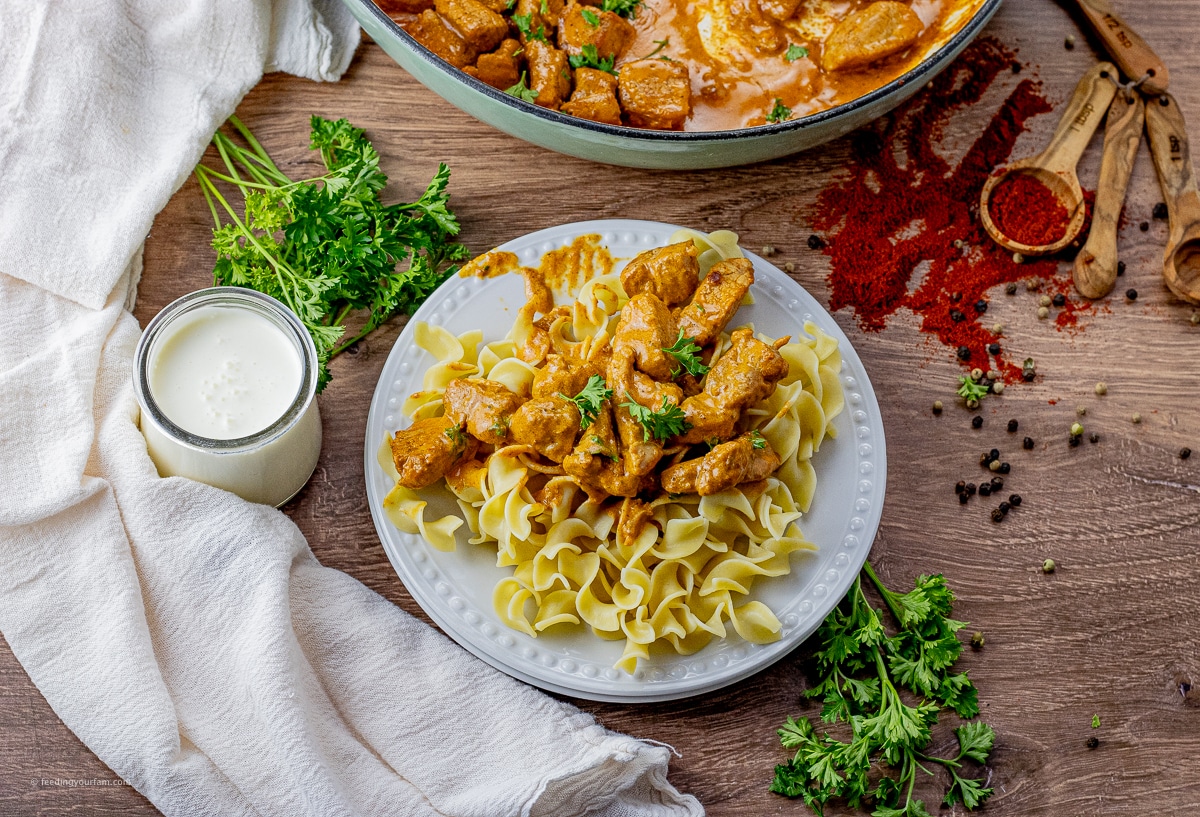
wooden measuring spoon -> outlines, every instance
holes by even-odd
[[[1141,37],[1129,27],[1127,23],[1113,11],[1107,0],[1077,0],[1079,6],[1102,40],[1113,59],[1127,78],[1135,82],[1141,81],[1140,87],[1151,94],[1161,94],[1167,91],[1169,75],[1166,65]]]
[[[1175,99],[1169,93],[1147,102],[1146,120],[1151,152],[1169,213],[1169,236],[1164,256],[1164,277],[1167,285],[1178,297],[1200,305],[1200,199],[1190,154],[1183,116]]]
[[[1117,226],[1144,126],[1145,106],[1141,94],[1119,92],[1112,103],[1106,119],[1104,146],[1092,219],[1087,241],[1075,259],[1073,273],[1076,289],[1086,298],[1099,298],[1112,291],[1117,275]]]
[[[1084,74],[1077,86],[1047,147],[1038,155],[1017,161],[993,172],[986,181],[981,193],[980,214],[982,225],[992,239],[1008,250],[1030,256],[1050,254],[1059,251],[1075,240],[1082,228],[1086,217],[1083,194],[1075,168],[1082,154],[1116,93],[1117,71],[1111,63],[1100,62]],[[1069,223],[1063,236],[1052,243],[1038,246],[1025,244],[1005,235],[991,218],[990,199],[998,184],[1014,174],[1029,174],[1051,190],[1069,214]]]

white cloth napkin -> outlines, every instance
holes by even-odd
[[[0,632],[61,719],[108,765],[168,815],[463,815],[608,815],[660,817],[703,814],[696,799],[678,793],[666,780],[668,750],[607,731],[586,714],[492,670],[345,574],[319,565],[296,527],[280,512],[187,480],[158,478],[139,432],[129,370],[139,329],[129,310],[140,269],[140,246],[155,216],[198,160],[212,131],[268,69],[332,81],[346,69],[359,34],[337,0],[89,0],[85,3],[0,0],[0,394]]]

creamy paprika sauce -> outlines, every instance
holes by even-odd
[[[666,130],[709,131],[758,126],[812,114],[860,97],[908,72],[945,43],[977,12],[986,0],[641,0],[398,0],[377,0],[380,6],[425,46],[466,72],[503,91],[551,109],[605,123]]]

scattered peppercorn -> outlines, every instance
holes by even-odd
[[[980,368],[976,367],[971,370],[970,374],[970,378],[974,381],[979,381],[983,377],[984,373]]]
[[[1005,515],[997,508],[992,510],[990,515],[991,519],[994,523],[998,523],[1002,521]]]
[[[1047,558],[1042,564],[1042,571],[1047,574],[1053,573],[1055,571],[1056,567],[1055,563],[1053,559]]]
[[[963,361],[969,360],[971,356],[971,350],[966,346],[959,346],[956,353],[958,358]]]
[[[1134,413],[1131,418],[1131,421],[1135,424],[1140,424],[1142,420],[1140,413]]]
[[[1067,50],[1073,50],[1075,46],[1075,39],[1074,35],[1068,35],[1064,41],[1064,48]]]
[[[982,314],[986,312],[988,308],[988,304],[986,300],[980,299],[974,304],[974,308],[977,313]]]
[[[1099,739],[1093,736],[1086,741],[1086,745],[1088,749],[1092,750],[1097,749],[1100,743]]]
[[[1012,494],[1009,498],[1009,504],[1013,507],[1019,507],[1022,503],[1022,497],[1018,494]]]
[[[942,401],[938,400],[933,403],[932,410],[935,415],[940,415],[943,410],[943,405]]]
[[[1025,261],[1023,254],[1015,251],[1012,255],[1012,259],[1015,264],[1021,264]]]
[[[981,497],[985,497],[990,496],[991,492],[991,487],[989,483],[981,483],[978,489],[978,492]]]
[[[966,482],[961,480],[956,483],[955,488],[955,494],[962,494],[965,490]]]
[[[983,424],[983,417],[978,415],[974,417],[973,416],[971,424],[974,429],[980,429]]]
[[[961,322],[965,320],[965,315],[960,311],[956,309],[951,309],[949,314],[953,322]]]
[[[1077,447],[1080,443],[1080,436],[1071,436],[1069,439],[1069,445],[1072,447]]]
[[[1089,435],[1089,439],[1090,443],[1094,444],[1098,443],[1100,439],[1100,435],[1094,432]]]
[[[776,248],[770,245],[764,245],[762,249],[760,254],[764,257],[773,257],[776,253]]]
[[[786,272],[791,273],[795,272],[795,264],[790,261],[785,263],[784,268]]]
[[[1153,206],[1152,213],[1152,217],[1155,219],[1164,220],[1168,218],[1169,212],[1165,202],[1158,202]]]
[[[997,343],[992,343],[987,346],[989,354],[993,355],[997,355],[1000,353],[1001,349],[1000,345]]]
[[[1017,431],[1019,426],[1018,420],[1014,419],[1008,420],[1007,429],[1008,433],[1013,433]]]
[[[980,463],[982,467],[987,467],[992,460],[992,458],[986,451],[980,455]]]
[[[1107,386],[1105,382],[1101,381],[1095,385],[1094,391],[1097,396],[1104,396],[1107,392]]]
[[[807,241],[808,247],[813,250],[821,250],[826,246],[826,242],[819,235],[815,234],[810,235]]]
[[[1139,229],[1143,232],[1147,232],[1150,227],[1149,222],[1144,221],[1139,224]]]
[[[1179,458],[1182,460],[1187,460],[1191,455],[1191,449],[1187,447],[1182,447],[1179,452]]]
[[[1049,316],[1049,308],[1045,306],[1040,306],[1037,311],[1037,315],[1038,319],[1043,320],[1047,319]]]
[[[1064,293],[1056,293],[1051,300],[1052,300],[1052,304],[1056,307],[1061,307],[1065,305],[1066,299]]]
[[[988,467],[992,472],[998,472],[1001,464],[998,460],[993,459],[989,462]]]
[[[1015,295],[1017,288],[1017,284],[1014,282],[1010,282],[1006,284],[1005,291],[1007,295]]]
[[[1023,448],[1026,450],[1031,450],[1034,448],[1035,444],[1034,440],[1030,437],[1026,436],[1023,440]]]
[[[1118,261],[1117,268],[1117,276],[1123,276],[1125,272],[1126,268],[1126,264],[1122,261]]]
[[[997,509],[1001,511],[1003,514],[1007,514],[1011,507],[1009,503],[1003,501],[999,504]]]
[[[970,495],[965,492],[958,494],[960,504],[966,504],[968,501]]]
[[[998,460],[1000,456],[999,450],[993,447],[988,453],[989,461],[994,460]]]
[[[1005,385],[1001,380],[993,384],[992,389],[993,393],[999,395],[1003,394],[1005,389]]]
[[[1192,325],[1200,325],[1200,312],[1193,312],[1191,315],[1189,320]]]
[[[1133,288],[1129,288],[1125,293],[1128,300],[1133,301],[1137,299],[1138,295],[1137,290]]]
[[[1042,295],[1039,300],[1039,305],[1045,307],[1049,307],[1052,303],[1052,298],[1048,295]]]
[[[1000,476],[995,476],[991,478],[990,483],[993,493],[997,492],[1003,488],[1004,484],[1004,480]]]
[[[966,493],[968,496],[972,496],[976,494],[977,490],[976,484],[972,482],[968,482],[966,485]]]
[[[1004,330],[1004,323],[997,323],[993,324],[991,330],[994,335],[999,336],[1003,334]]]
[[[1010,473],[1011,465],[1007,462],[1001,462],[997,470],[1001,474],[1006,474]]]
[[[1086,416],[1087,410],[1086,406],[1082,405],[1078,405],[1076,408],[1076,412],[1078,416]]]
[[[973,410],[979,407],[979,400],[975,398],[968,398],[965,402],[966,408]]]
[[[984,646],[985,642],[984,634],[978,631],[973,634],[970,643],[973,649],[978,650]]]
[[[1040,279],[1031,277],[1024,280],[1027,291],[1035,291],[1040,289],[1042,284]]]

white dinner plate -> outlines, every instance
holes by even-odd
[[[514,273],[487,279],[455,277],[443,284],[418,310],[395,343],[384,366],[371,403],[365,439],[365,477],[371,513],[385,551],[406,589],[448,636],[497,669],[546,690],[590,700],[625,702],[666,701],[712,691],[739,681],[781,659],[811,635],[848,590],[866,558],[881,518],[886,480],[885,439],[879,407],[862,364],[844,333],[814,298],[775,266],[748,252],[755,268],[754,304],[741,307],[733,324],[750,323],[769,336],[800,335],[808,319],[839,341],[846,408],[834,421],[838,437],[826,440],[812,461],[819,480],[811,510],[798,521],[804,536],[819,547],[815,553],[794,553],[791,574],[757,581],[751,595],[767,604],[782,622],[781,639],[766,645],[748,644],[733,633],[690,656],[654,652],[632,675],[615,669],[624,641],[604,641],[584,628],[554,628],[534,638],[504,626],[492,608],[493,588],[513,570],[495,566],[495,547],[467,544],[467,526],[459,527],[457,551],[449,553],[433,549],[419,536],[402,533],[390,522],[381,504],[393,485],[377,459],[385,435],[411,424],[399,409],[408,395],[421,389],[423,373],[435,359],[414,344],[412,326],[418,320],[441,326],[456,334],[482,328],[485,344],[506,335],[525,299],[523,279]],[[516,238],[498,249],[514,252],[524,265],[537,266],[543,253],[566,245],[580,235],[599,234],[619,267],[642,251],[665,245],[677,226],[648,221],[599,220],[562,225]],[[432,516],[459,512],[445,488],[445,502],[430,502]]]

